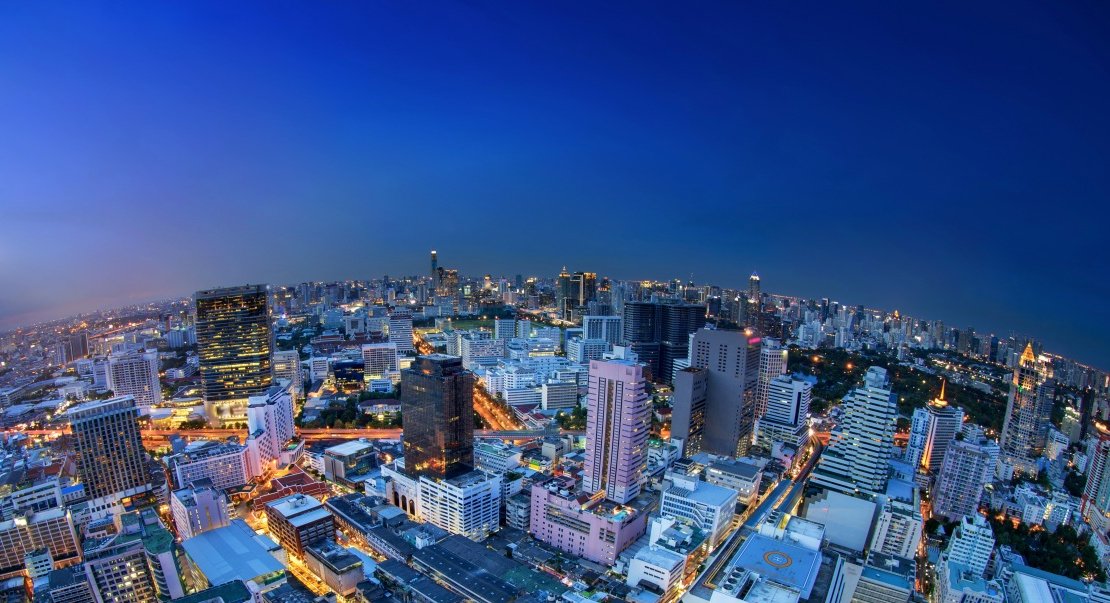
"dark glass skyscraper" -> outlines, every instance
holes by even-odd
[[[624,339],[638,356],[639,361],[648,365],[651,369],[653,381],[666,383],[671,382],[674,360],[687,357],[689,346],[689,335],[704,326],[706,321],[706,309],[704,305],[650,302],[626,302],[624,306]]]
[[[461,358],[442,354],[434,354],[420,357],[410,367],[401,372],[400,395],[404,420],[404,454],[406,471],[412,474],[441,478],[449,478],[470,471],[473,465],[473,390],[476,378],[473,373],[464,369]]]
[[[196,332],[203,392],[210,422],[245,421],[245,411],[249,396],[265,393],[272,383],[272,337],[268,288],[264,285],[246,285],[246,286],[199,291],[195,294],[196,314]]]
[[[75,440],[75,449],[77,453],[77,470],[89,499],[112,497],[120,499],[144,492],[151,488],[145,467],[145,459],[138,422],[139,412],[133,396],[124,396],[104,401],[87,402],[71,408],[67,414]]]

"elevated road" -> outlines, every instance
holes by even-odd
[[[335,439],[400,439],[403,430],[398,428],[316,428],[297,430],[298,435],[307,441]],[[246,432],[242,430],[200,428],[179,430],[149,429],[140,430],[144,440],[166,439],[175,435],[190,439],[221,439],[233,436],[246,437]],[[582,435],[585,431],[577,430],[529,430],[525,429],[509,430],[498,430],[482,429],[474,431],[475,437],[494,439],[524,439],[540,437],[547,435]],[[58,437],[69,434],[68,430],[56,429],[17,430],[4,431],[5,434],[21,433],[29,436],[42,437]]]

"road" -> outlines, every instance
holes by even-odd
[[[314,441],[336,439],[400,439],[403,431],[401,428],[317,428],[298,430],[298,434],[307,441]],[[163,440],[171,436],[176,435],[189,439],[222,439],[232,436],[246,436],[245,431],[224,429],[202,429],[177,430],[145,429],[140,432],[144,440]],[[520,429],[500,430],[481,429],[474,432],[476,437],[512,439],[525,439],[547,435],[548,431]],[[20,433],[30,436],[58,437],[69,434],[68,430],[58,429],[39,429],[35,430],[12,431],[3,433]],[[565,435],[584,435],[584,430],[560,430],[556,432]]]

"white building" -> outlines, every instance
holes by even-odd
[[[977,513],[980,499],[986,484],[990,482],[994,474],[995,461],[1000,453],[997,444],[991,441],[973,442],[964,440],[952,442],[948,448],[942,467],[937,477],[933,492],[933,514],[953,520]]]
[[[812,393],[812,384],[808,381],[781,375],[770,380],[765,386],[765,410],[759,422],[757,441],[763,449],[770,451],[774,442],[782,442],[798,450],[802,448],[809,436],[809,418]]]
[[[476,541],[482,541],[492,532],[498,530],[501,504],[501,476],[483,471],[472,471],[457,477],[444,480],[433,479],[423,476],[419,477],[419,515],[423,520],[455,534],[463,535]]]
[[[293,388],[296,396],[303,396],[304,392],[303,375],[303,371],[299,354],[296,350],[286,350],[284,351],[274,351],[272,355],[272,372],[275,380],[280,379],[288,380]]]
[[[314,356],[309,359],[310,369],[310,375],[313,382],[318,383],[327,379],[329,375],[330,367],[329,357],[325,356]]]
[[[396,385],[400,380],[400,371],[398,359],[398,345],[392,341],[383,343],[372,343],[362,345],[361,351],[364,364],[364,378],[368,381],[387,379]]]
[[[640,586],[644,584],[650,584],[656,586],[662,593],[669,593],[678,586],[686,567],[686,556],[659,546],[649,545],[638,550],[630,562],[626,582],[630,586]]]
[[[544,410],[572,409],[578,405],[578,384],[573,381],[550,381],[541,385],[541,405]]]
[[[870,545],[870,550],[879,551],[885,554],[910,559],[914,558],[921,540],[923,523],[921,514],[913,505],[895,500],[888,500],[879,513]]]
[[[224,494],[215,488],[206,486],[180,489],[171,493],[170,509],[178,537],[182,540],[186,540],[204,532],[229,525],[228,501]]]
[[[660,515],[689,519],[698,527],[710,535],[711,546],[716,546],[724,537],[733,518],[737,501],[737,491],[709,483],[687,475],[676,473],[668,473],[667,478],[672,484],[664,490],[660,505]]]
[[[505,357],[505,348],[506,340],[500,339],[492,339],[476,333],[483,333],[471,331],[464,334],[459,341],[459,355],[462,359],[463,365],[467,370],[477,371],[483,367],[495,365],[499,359]]]
[[[573,362],[580,363],[587,363],[591,360],[601,360],[610,350],[610,343],[603,339],[585,339],[578,337],[569,338],[566,345],[566,354],[568,359]]]
[[[246,447],[237,444],[205,440],[190,442],[181,453],[166,457],[164,461],[177,488],[185,488],[201,480],[210,480],[211,485],[220,491],[245,485],[255,475],[251,473],[251,465]]]
[[[402,309],[395,309],[390,313],[389,320],[389,341],[397,345],[397,350],[402,353],[410,353],[415,351],[413,336],[412,319],[412,312]]]
[[[138,407],[145,408],[160,404],[162,400],[161,388],[159,380],[159,363],[157,351],[146,353],[133,353],[109,356],[106,370],[107,388],[117,396],[132,395]]]
[[[705,481],[709,483],[736,491],[738,495],[737,502],[745,505],[750,504],[758,493],[763,471],[759,466],[745,461],[719,458],[708,465],[705,470]]]
[[[788,350],[781,346],[777,340],[764,337],[761,342],[757,387],[755,399],[756,409],[756,421],[765,415],[768,404],[769,387],[772,381],[786,374]]]
[[[619,316],[591,316],[583,316],[582,322],[583,340],[604,340],[610,345],[621,345],[623,341],[623,317]]]
[[[474,461],[476,469],[494,472],[509,472],[521,466],[522,449],[497,440],[491,441],[479,441],[474,444]]]
[[[967,566],[975,575],[982,576],[988,566],[995,543],[992,530],[988,522],[980,514],[973,514],[962,519],[958,525],[949,543],[946,553],[948,559],[953,562]]]
[[[295,428],[292,399],[287,388],[278,385],[270,388],[267,393],[250,397],[247,409],[248,429],[247,449],[251,476],[256,477],[276,468],[280,461],[282,448],[295,434]]]
[[[861,493],[873,495],[885,492],[888,476],[888,466],[893,444],[894,425],[897,414],[896,403],[889,389],[886,370],[880,367],[870,367],[866,373],[863,386],[852,391],[843,401],[844,417],[833,431],[830,445],[820,459],[811,479],[812,484],[837,492],[849,494]]]
[[[507,340],[516,337],[516,320],[513,318],[494,318],[494,338]]]

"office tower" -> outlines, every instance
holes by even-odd
[[[660,371],[659,380],[665,383],[670,383],[673,377],[673,369],[675,360],[689,357],[690,335],[705,326],[706,320],[706,310],[704,306],[689,304],[668,304],[662,306],[661,340],[659,366]]]
[[[74,445],[77,456],[77,470],[89,499],[101,499],[108,505],[128,497],[149,491],[151,486],[145,465],[145,454],[142,445],[138,420],[139,412],[131,395],[102,401],[87,402],[71,408],[67,413],[75,441]]]
[[[966,440],[954,440],[949,446],[936,480],[932,495],[933,502],[932,509],[933,515],[944,517],[950,520],[956,520],[964,516],[976,514],[984,488],[990,481],[994,473],[994,462],[998,455],[998,447],[994,442],[985,440],[970,441]]]
[[[432,250],[430,256],[430,276],[432,283],[433,291],[437,290],[441,287],[439,281],[440,273],[438,266],[438,259],[436,250]]]
[[[175,488],[184,488],[195,482],[206,480],[219,490],[234,488],[247,484],[253,476],[251,470],[247,447],[233,442],[222,442],[207,440],[198,440],[189,443],[180,453],[167,456],[163,460]]]
[[[146,408],[162,403],[162,394],[159,379],[159,361],[157,352],[109,355],[107,373],[107,387],[116,396],[134,396],[137,407]]]
[[[397,346],[398,353],[407,353],[415,351],[413,336],[413,329],[412,324],[413,320],[411,311],[405,309],[395,308],[390,312],[389,321],[389,341]]]
[[[1046,430],[1049,425],[1054,391],[1054,385],[1050,360],[1045,356],[1035,356],[1031,342],[1028,342],[1014,370],[1000,442],[1001,454],[997,476],[1001,479],[1010,479],[1013,473],[1035,476],[1037,472],[1037,460],[1044,447]]]
[[[17,510],[11,519],[0,521],[0,581],[22,574],[25,558],[31,552],[44,549],[48,551],[55,564],[60,566],[75,562],[81,558],[81,548],[70,512],[62,507],[35,512],[24,510]]]
[[[501,339],[508,340],[514,338],[516,334],[516,322],[515,318],[494,318],[494,339]]]
[[[656,381],[664,381],[663,376],[660,371],[660,331],[662,319],[660,303],[637,301],[630,301],[624,304],[623,325],[623,341],[650,370],[652,379]]]
[[[405,468],[411,474],[442,478],[452,477],[470,470],[473,464],[473,391],[476,379],[474,374],[464,369],[460,358],[441,354],[419,356],[411,367],[401,371],[400,396],[404,421],[404,446]]]
[[[768,401],[768,392],[771,381],[786,373],[788,364],[788,351],[776,340],[762,337],[759,364],[758,385],[755,400],[755,421],[760,420],[766,412]]]
[[[760,321],[762,310],[762,298],[760,282],[760,278],[758,274],[753,272],[749,279],[749,285],[747,297],[746,309],[745,326],[749,327],[757,332],[761,332],[761,326]]]
[[[266,504],[265,509],[269,531],[276,537],[279,543],[287,552],[303,559],[306,547],[335,537],[335,529],[334,518],[325,506],[316,498],[297,493]]]
[[[983,575],[990,560],[995,541],[992,529],[985,519],[976,512],[963,518],[957,526],[946,550],[946,556],[951,561],[965,565],[977,576]]]
[[[249,397],[266,391],[272,382],[271,356],[272,342],[268,288],[263,284],[199,291],[195,295],[196,328],[202,390],[209,422],[217,423],[242,422]]]
[[[672,401],[671,437],[683,442],[682,452],[683,456],[691,456],[702,452],[705,433],[708,378],[708,370],[701,368],[688,367],[675,372]]]
[[[557,313],[560,318],[566,318],[568,307],[572,304],[571,299],[571,277],[565,265],[557,276],[555,286],[555,297]]]
[[[703,481],[696,477],[678,473],[668,473],[665,482],[670,481],[670,486],[664,488],[660,504],[660,515],[690,520],[695,525],[709,535],[710,547],[715,547],[722,542],[734,517],[738,494],[735,490]]]
[[[906,559],[914,559],[921,539],[923,520],[919,510],[910,503],[888,499],[878,514],[869,550]]]
[[[604,492],[606,499],[619,503],[627,503],[639,494],[647,457],[647,443],[650,427],[651,404],[646,392],[642,366],[628,361],[614,360],[610,361],[591,361],[589,369],[589,385],[587,407],[587,446],[583,485],[588,492]]]
[[[288,390],[278,386],[273,386],[264,393],[250,397],[247,410],[248,437],[246,441],[248,464],[248,474],[252,477],[260,476],[274,469],[280,463],[282,447],[295,436],[294,410],[291,396]]]
[[[751,448],[754,432],[754,415],[760,353],[760,338],[750,336],[743,331],[701,328],[689,339],[691,368],[707,370],[705,424],[702,451],[727,456],[745,456]]]
[[[780,375],[768,383],[768,388],[766,412],[759,421],[759,431],[757,439],[760,447],[769,451],[775,441],[782,442],[798,450],[802,448],[809,436],[809,410],[812,397],[812,383],[806,380],[796,379],[786,375]]]
[[[1091,458],[1087,472],[1087,479],[1081,499],[1080,513],[1088,523],[1103,525],[1110,523],[1110,427],[1104,423],[1095,421],[1094,425],[1095,433],[1093,451],[1090,446],[1087,451]]]
[[[844,410],[842,422],[834,428],[830,445],[820,459],[811,479],[811,483],[838,492],[851,495],[858,493],[873,495],[885,492],[888,475],[888,464],[892,446],[895,420],[897,416],[896,403],[889,389],[886,370],[880,367],[870,367],[866,373],[863,386],[855,389],[844,398],[842,405]]]
[[[949,405],[945,398],[945,384],[942,380],[942,387],[939,396],[924,407],[915,410],[912,417],[910,437],[907,444],[906,461],[923,474],[934,475],[941,469],[946,451],[960,429],[963,421],[963,413],[961,409]]]
[[[89,345],[88,334],[85,330],[80,332],[71,334],[68,339],[67,352],[67,360],[72,362],[89,356]]]
[[[186,540],[204,532],[229,525],[228,501],[223,492],[211,486],[207,480],[189,487],[173,491],[170,500],[170,511],[178,537],[182,540]]]
[[[419,506],[422,519],[451,533],[461,535],[479,542],[484,540],[499,527],[502,492],[502,477],[498,474],[481,471],[471,471],[446,479],[433,479],[423,475],[419,479]]]
[[[583,339],[599,339],[607,341],[610,345],[621,345],[623,334],[623,318],[620,316],[584,316],[582,320]]]
[[[273,376],[274,380],[285,380],[289,381],[293,388],[295,394],[299,397],[304,395],[303,372],[299,354],[296,350],[287,350],[273,352]]]
[[[364,376],[366,380],[388,379],[394,383],[399,382],[400,376],[397,345],[391,342],[386,343],[379,343],[363,344],[361,349],[364,367]]]

